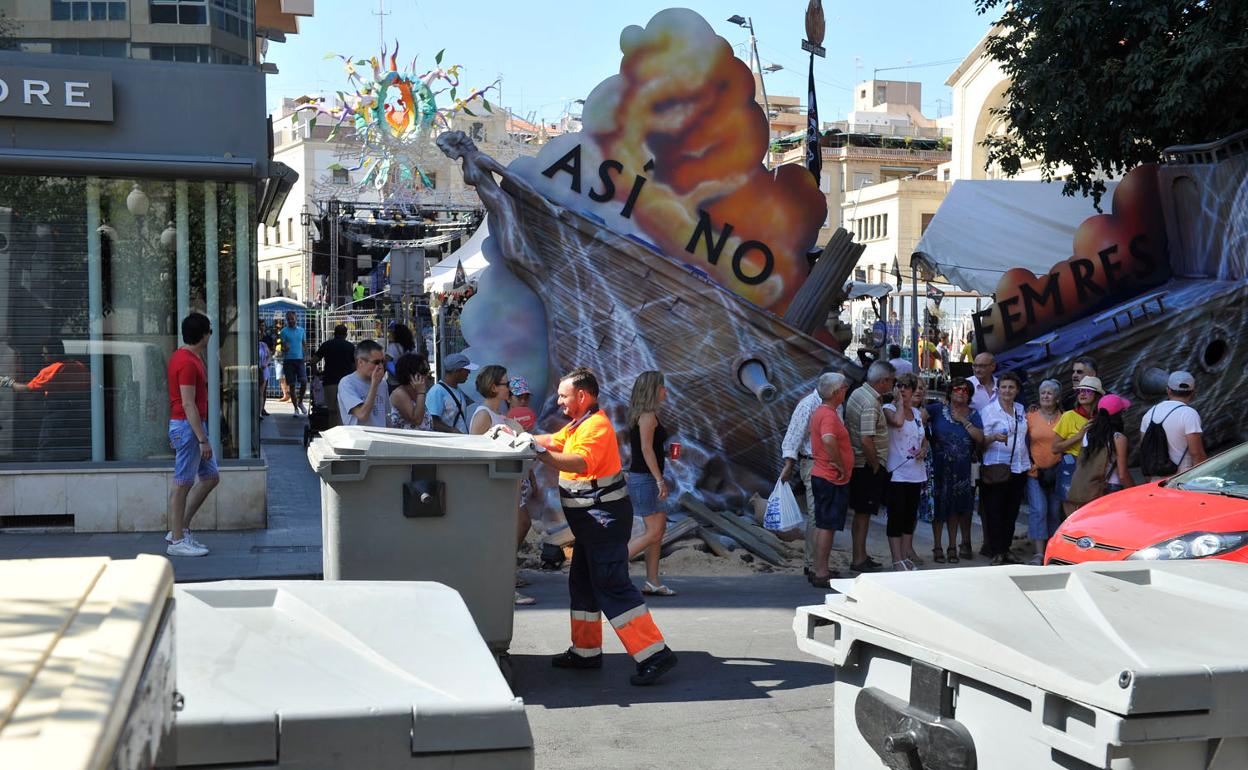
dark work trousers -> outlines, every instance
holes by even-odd
[[[614,477],[602,487],[570,491],[567,486],[590,484],[594,482],[560,482],[563,510],[570,529],[575,537],[569,575],[572,653],[589,658],[601,653],[602,637],[601,617],[605,614],[629,654],[639,663],[664,648],[665,643],[628,571],[627,548],[632,529],[633,511],[620,473],[617,484]]]
[[[982,513],[985,530],[985,540],[990,556],[1007,555],[1011,546],[1025,486],[1026,473],[1011,473],[1009,481],[998,484],[984,484],[981,480],[980,492],[982,504]]]

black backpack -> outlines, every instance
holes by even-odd
[[[1140,462],[1142,474],[1149,477],[1168,477],[1175,474],[1187,453],[1186,448],[1177,465],[1170,459],[1168,439],[1163,427],[1164,422],[1175,413],[1187,405],[1181,405],[1174,408],[1159,422],[1154,419],[1147,427],[1143,436],[1140,449]]]

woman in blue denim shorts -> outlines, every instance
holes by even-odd
[[[662,372],[646,371],[639,375],[633,386],[627,420],[631,450],[631,462],[626,482],[635,515],[643,517],[645,532],[629,542],[628,551],[629,559],[645,551],[646,579],[641,593],[650,595],[673,596],[676,592],[662,584],[659,575],[661,543],[666,527],[666,500],[669,490],[663,477],[666,455],[665,445],[669,434],[658,418],[658,408],[667,395]]]

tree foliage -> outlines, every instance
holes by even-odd
[[[1040,160],[1045,178],[1052,178],[1058,168],[1068,164],[1073,172],[1066,180],[1064,193],[1092,194],[1098,202],[1105,188],[1097,177],[1120,174],[1141,163],[1159,160],[1165,146],[1212,141],[1248,127],[1248,1],[1236,0],[974,0],[981,15],[1001,5],[1006,8],[987,44],[987,55],[999,62],[1011,81],[1006,93],[1006,106],[996,111],[1007,123],[1006,133],[984,140],[990,163],[995,161],[1008,176],[1017,173],[1025,160]]]

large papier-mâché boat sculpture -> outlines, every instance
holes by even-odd
[[[1110,214],[1090,219],[1077,231],[1073,257],[1056,264],[1047,275],[1004,276],[991,305],[978,320],[981,344],[998,353],[998,369],[1021,369],[1033,385],[1050,376],[1066,383],[1074,357],[1091,354],[1107,390],[1134,399],[1125,421],[1137,446],[1136,429],[1145,410],[1165,397],[1166,374],[1180,369],[1192,372],[1198,384],[1194,405],[1201,414],[1206,449],[1213,450],[1248,439],[1248,415],[1242,394],[1248,381],[1248,130],[1209,144],[1168,148],[1163,163],[1134,169],[1116,186]],[[1003,308],[1013,316],[1009,335],[1003,334]],[[1062,296],[1064,316],[1054,312],[1053,298]],[[1042,301],[1047,286],[1055,289]],[[1080,271],[1077,261],[1089,263]]]
[[[826,200],[809,171],[797,165],[769,171],[760,162],[767,150],[768,124],[754,98],[755,82],[748,68],[696,13],[677,8],[658,13],[645,28],[631,27],[621,35],[621,72],[596,88],[585,103],[583,132],[555,138],[534,158],[520,158],[505,168],[481,153],[458,131],[443,135],[438,142],[449,156],[462,161],[466,183],[475,186],[489,213],[491,236],[484,247],[491,264],[461,319],[474,361],[499,362],[537,382],[535,392],[546,399],[545,417],[555,418],[553,376],[580,364],[592,367],[604,382],[604,404],[621,418],[635,377],[646,369],[664,372],[670,394],[666,418],[685,454],[674,470],[681,482],[711,493],[737,491],[751,472],[773,480],[780,463],[780,445],[795,403],[811,391],[820,370],[830,365],[860,379],[861,371],[835,348],[822,323],[858,252],[841,232],[846,249],[821,259],[812,273],[807,259],[826,215]]]

